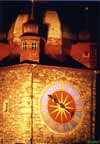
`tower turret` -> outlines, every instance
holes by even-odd
[[[25,61],[37,62],[38,64],[40,61],[40,53],[41,41],[43,41],[43,38],[40,33],[40,26],[39,21],[38,23],[34,17],[33,10],[33,2],[32,0],[32,5],[31,14],[27,22],[23,24],[23,34],[21,36],[21,48],[20,46],[21,50],[20,57],[20,62]]]

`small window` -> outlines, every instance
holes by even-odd
[[[95,45],[91,44],[91,51],[92,49],[91,54],[93,57],[96,57],[97,53],[96,49],[96,45],[94,44]]]
[[[97,49],[92,49],[92,56],[96,57],[96,52],[97,54],[96,50]]]
[[[86,51],[83,53],[83,57],[88,58],[90,57],[90,53]]]
[[[7,99],[5,102],[4,100],[4,106],[3,110],[4,112],[8,112],[9,110],[9,103]]]
[[[37,45],[36,41],[33,41],[32,44],[32,48],[33,50],[36,49]]]
[[[25,42],[23,42],[22,45],[23,50],[26,50],[27,47],[27,43]]]

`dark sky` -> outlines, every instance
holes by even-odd
[[[96,33],[96,36],[99,35],[100,27],[99,29],[100,21],[100,2],[98,1],[94,2],[78,1],[41,1],[37,1],[36,3],[35,1],[35,5],[34,9],[36,10],[36,15],[40,18],[43,13],[44,13],[46,9],[52,9],[58,11],[58,13],[60,17],[61,21],[64,25],[69,26],[72,30],[76,32],[82,30],[86,28],[88,28],[89,31],[95,35]],[[18,14],[25,10],[26,10],[30,11],[31,3],[31,1],[21,1],[17,0],[19,1],[0,1],[0,31],[2,31],[7,32],[9,29],[11,24],[16,18]],[[86,8],[88,5],[88,11],[85,10],[85,6]]]

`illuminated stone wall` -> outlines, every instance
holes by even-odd
[[[33,65],[20,65],[18,66],[14,66],[6,68],[2,68],[0,71],[0,102],[1,100],[0,107],[0,136],[1,144],[9,144],[22,143],[29,144],[32,137],[33,144],[54,144],[75,143],[88,142],[86,141],[94,139],[95,121],[95,77],[94,73],[90,71],[86,71],[82,72],[81,70],[58,67],[41,66]],[[41,99],[45,92],[45,90],[55,82],[62,82],[67,83],[77,90],[79,94],[80,98],[82,102],[82,116],[78,123],[76,127],[71,130],[67,132],[61,133],[50,129],[48,123],[47,125],[42,117],[41,108],[40,110],[41,104]]]
[[[33,126],[33,135],[34,133],[36,134],[33,138],[34,142],[37,143],[41,142],[42,143],[48,143],[48,142],[52,144],[55,143],[63,144],[64,143],[68,144],[71,143],[87,142],[87,141],[92,139],[94,135],[95,113],[93,113],[95,106],[95,96],[93,93],[93,84],[95,84],[93,73],[86,71],[83,72],[79,70],[70,69],[64,68],[58,68],[52,67],[52,69],[49,67],[44,67],[44,68],[42,66],[34,68],[33,71],[33,80],[34,78],[33,85],[33,99],[34,97],[33,106],[33,121],[34,119]],[[72,130],[63,134],[58,133],[48,128],[47,123],[46,125],[41,115],[41,111],[39,106],[41,97],[44,95],[44,91],[47,90],[45,89],[54,83],[60,81],[58,82],[62,81],[69,84],[75,89],[78,91],[82,102],[82,117],[75,129]],[[91,117],[91,113],[93,114]],[[93,105],[94,102],[94,107]],[[92,118],[93,115],[93,120]]]
[[[15,143],[28,141],[30,138],[30,127],[31,121],[30,123],[31,117],[30,119],[31,115],[31,74],[29,71],[27,66],[22,67],[24,66],[13,67],[13,66],[11,67],[2,69],[1,71],[0,69],[0,144],[4,143],[2,144],[15,144]]]

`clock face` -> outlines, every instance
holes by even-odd
[[[75,128],[79,123],[82,116],[82,105],[81,100],[77,91],[70,86],[70,85],[58,82],[48,87],[47,88],[44,92],[42,97],[41,98],[40,103],[40,107],[41,115],[43,119],[49,128],[50,128],[54,131],[62,133],[65,133]]]
[[[71,95],[69,95],[66,91],[62,90],[60,90],[55,92],[51,95],[47,95],[49,96],[48,103],[48,111],[50,115],[53,119],[54,120],[57,122],[61,123],[65,123],[71,120],[75,112],[75,103]]]

